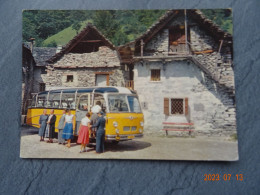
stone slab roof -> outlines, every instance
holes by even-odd
[[[44,47],[34,47],[33,50],[33,56],[35,60],[36,64],[36,66],[46,66],[48,65],[47,60],[49,59],[56,54],[56,48]]]
[[[53,64],[53,67],[58,68],[88,68],[86,67],[93,68],[114,67],[119,67],[120,65],[120,61],[118,57],[117,52],[116,50],[113,50],[105,46],[101,46],[97,52],[85,53],[79,54],[81,53],[70,53],[66,54],[60,58],[60,60]]]

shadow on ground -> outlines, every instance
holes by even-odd
[[[133,140],[131,141],[124,141],[120,142],[117,144],[116,145],[112,143],[105,143],[105,151],[116,152],[134,151],[136,151],[141,150],[146,148],[151,147],[151,143],[142,141]]]

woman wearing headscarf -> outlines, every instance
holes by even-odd
[[[40,117],[39,120],[39,124],[40,128],[39,129],[39,133],[38,133],[40,137],[40,141],[44,141],[44,137],[47,124],[48,115],[47,114],[47,110],[45,109],[44,108],[43,113]]]

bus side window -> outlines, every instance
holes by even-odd
[[[106,105],[105,100],[102,94],[94,94],[94,105],[93,106],[97,105],[99,101],[101,104],[102,105],[100,105],[102,109],[103,112],[106,112]]]
[[[62,108],[75,109],[75,93],[62,93],[61,100],[61,106]]]
[[[59,108],[60,100],[60,93],[51,93],[49,94],[48,103],[48,107],[55,108]]]
[[[78,94],[77,99],[79,99],[78,105],[77,109],[82,110],[84,109],[84,105],[87,105],[88,109],[90,108],[90,105],[88,105],[89,99],[89,95],[87,94],[88,95],[84,95]]]
[[[40,94],[39,96],[38,94],[37,106],[40,107],[45,107],[47,104],[47,94]]]
[[[37,106],[35,105],[36,103],[36,97],[38,96],[34,95],[31,102],[30,106],[33,107]]]

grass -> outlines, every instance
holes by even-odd
[[[77,35],[76,31],[72,29],[72,26],[69,27],[63,30],[56,34],[49,37],[45,40],[43,42],[43,46],[45,47],[54,42],[56,42],[57,45],[65,45],[72,39]],[[88,20],[81,23],[81,27],[79,31],[79,32],[86,26],[88,22],[92,22],[93,21]]]

